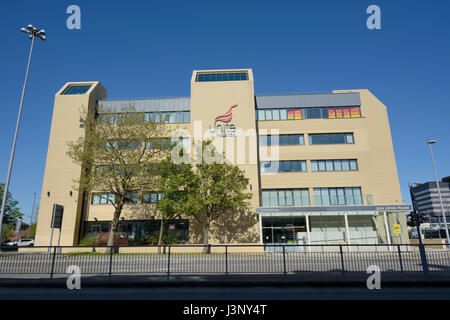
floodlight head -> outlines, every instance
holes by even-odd
[[[34,27],[30,24],[26,27],[31,31],[32,31]]]
[[[33,35],[29,35],[28,38],[31,39],[33,38]]]
[[[40,32],[39,30],[37,34],[43,35],[47,34],[46,33],[44,29],[41,29]]]
[[[434,144],[438,141],[434,140],[429,140],[428,139],[427,144]]]
[[[45,35],[43,35],[39,37],[41,40],[46,41],[46,39]]]
[[[19,30],[23,33],[28,33],[30,32],[23,27]]]

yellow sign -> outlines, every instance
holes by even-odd
[[[393,228],[395,234],[399,234],[401,233],[401,229],[399,224],[395,224],[394,223]]]

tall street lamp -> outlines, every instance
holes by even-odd
[[[442,197],[439,184],[434,158],[431,145],[437,142],[436,140],[430,140],[426,142],[429,145],[432,162],[433,166],[436,183],[440,200],[442,215],[443,217],[447,240],[447,245],[449,245],[450,243],[450,238],[448,229],[447,224]]]
[[[12,149],[11,152],[8,170],[3,197],[0,215],[0,242],[1,244],[1,239],[2,225],[6,204],[10,179],[14,157],[16,143],[18,132],[21,116],[23,103],[26,87],[28,75],[31,59],[34,42],[35,37],[45,41],[46,39],[45,33],[46,34],[45,30],[36,28],[29,24],[26,28],[22,28],[19,30],[23,33],[28,34],[28,38],[31,39],[31,45],[26,72],[21,98],[18,116],[15,131]]]

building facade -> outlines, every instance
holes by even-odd
[[[444,223],[441,204],[437,187],[436,182],[428,182],[412,188],[416,199],[417,208],[424,217],[424,222],[433,223]],[[442,198],[447,223],[450,223],[450,183],[446,181],[445,177],[443,180],[439,182],[439,186]]]
[[[77,191],[73,181],[81,176],[81,168],[73,163],[66,154],[68,142],[83,136],[86,132],[79,115],[82,106],[94,111],[99,105],[119,112],[124,106],[132,104],[138,112],[144,112],[150,120],[160,113],[168,119],[167,126],[170,132],[184,132],[183,144],[189,149],[200,139],[210,139],[225,153],[228,160],[242,168],[249,179],[249,191],[252,195],[250,212],[231,215],[215,223],[211,229],[213,243],[298,243],[302,244],[373,243],[408,243],[405,214],[411,208],[402,201],[386,106],[367,90],[335,90],[330,93],[255,96],[252,69],[194,71],[191,80],[191,96],[180,98],[109,100],[100,82],[66,83],[56,95],[42,192],[36,239],[36,245],[50,244],[52,211],[53,203],[64,206],[60,245],[76,245],[83,237],[108,231],[114,208],[104,200],[107,195],[88,194]],[[119,227],[119,234],[132,239],[144,237],[158,229],[158,219],[139,219],[126,209]],[[197,226],[193,220],[181,219],[169,223],[169,228],[175,232],[181,241],[192,243],[199,242]],[[160,195],[155,189],[147,194],[145,202],[154,204]],[[55,230],[53,245],[57,244],[59,230]]]

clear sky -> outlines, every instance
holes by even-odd
[[[135,1],[3,1],[0,6],[0,25],[2,32],[0,56],[0,106],[1,110],[0,143],[0,181],[5,181],[29,49],[30,41],[18,30],[30,23],[47,31],[48,42],[37,42],[34,50],[17,145],[10,190],[28,215],[31,210],[34,191],[40,197],[55,93],[68,81],[100,81],[108,91],[108,98],[174,97],[190,95],[190,78],[193,69],[253,68],[256,94],[329,92],[334,89],[369,89],[387,106],[401,187],[404,201],[410,203],[407,181],[432,181],[434,177],[426,139],[438,140],[433,149],[440,178],[450,175],[450,79],[450,1],[373,1],[357,0],[327,1],[323,0],[269,1]],[[67,7],[76,3],[81,9],[81,30],[70,30],[66,27]],[[377,4],[381,10],[381,30],[369,30],[366,26],[367,6]]]

